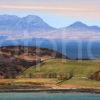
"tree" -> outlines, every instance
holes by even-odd
[[[89,76],[89,79],[94,80],[100,81],[100,70],[97,71],[93,73],[93,74]]]

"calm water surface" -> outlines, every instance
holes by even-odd
[[[76,94],[77,93],[0,93],[0,100],[100,100],[100,94],[87,94],[83,93],[85,94],[80,93]]]

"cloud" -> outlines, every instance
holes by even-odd
[[[0,11],[16,11],[14,12],[18,11],[25,12],[26,11],[30,11],[28,12],[32,11],[35,11],[46,12],[58,14],[62,15],[62,14],[66,16],[82,17],[86,17],[89,18],[87,17],[91,18],[89,17],[94,18],[100,18],[100,12],[99,14],[100,8],[99,7],[94,5],[95,6],[89,6],[85,5],[83,8],[81,5],[75,6],[76,5],[68,6],[63,5],[65,6],[61,5],[0,5]]]
[[[64,11],[77,12],[96,12],[100,10],[93,8],[88,9],[90,8],[88,8],[74,7],[69,7],[63,6],[65,7],[59,6],[25,6],[19,5],[21,6],[15,5],[1,5],[0,8],[0,10],[4,9],[5,11],[5,9],[12,10],[45,10],[46,11],[50,10],[53,11],[51,10],[58,11]]]

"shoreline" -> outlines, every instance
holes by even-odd
[[[19,93],[24,92],[24,93],[31,92],[36,92],[37,93],[42,92],[55,93],[73,93],[71,92],[80,93],[91,93],[100,94],[100,89],[96,89],[88,88],[90,89],[85,88],[81,88],[73,89],[75,88],[71,89],[0,89],[0,93],[4,93],[15,92]]]
[[[56,93],[73,93],[71,92],[75,93],[73,92],[78,93],[93,93],[100,94],[100,88],[99,84],[98,86],[86,86],[80,85],[64,84],[60,84],[62,85],[57,84],[51,80],[47,81],[49,80],[39,79],[38,80],[40,81],[34,80],[26,80],[22,79],[24,80],[20,79],[22,80],[15,80],[17,81],[13,80],[1,80],[0,87],[0,93],[5,92],[3,93],[15,92],[19,92],[17,93],[24,92],[22,93],[29,92],[34,92],[38,93],[41,92]]]

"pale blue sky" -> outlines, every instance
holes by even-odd
[[[100,26],[100,0],[0,0],[0,12],[1,16],[3,14],[17,15],[23,17],[21,16],[32,15],[37,15],[44,19],[46,22],[52,26],[57,27],[64,27],[76,21],[81,21],[88,24],[89,25],[96,25]]]

